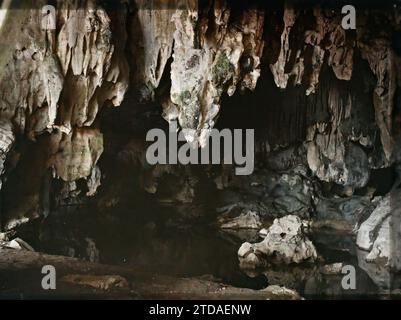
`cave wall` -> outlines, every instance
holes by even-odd
[[[3,228],[11,228],[26,219],[48,214],[50,203],[56,198],[92,197],[109,172],[101,172],[99,165],[107,154],[111,163],[119,157],[142,172],[138,177],[146,191],[153,193],[159,188],[156,180],[163,175],[192,176],[191,170],[170,166],[149,169],[143,161],[144,143],[143,134],[135,135],[135,128],[142,125],[139,115],[154,111],[168,121],[178,120],[181,128],[188,129],[186,139],[203,147],[209,130],[225,120],[231,127],[230,112],[239,112],[231,116],[238,127],[256,127],[258,135],[258,152],[263,154],[261,165],[270,161],[277,164],[276,154],[293,147],[299,153],[294,161],[305,161],[309,169],[318,180],[357,189],[367,186],[372,171],[393,166],[395,160],[393,127],[397,126],[400,106],[401,65],[399,43],[401,12],[392,2],[383,4],[383,8],[372,8],[359,2],[356,30],[344,30],[341,26],[341,5],[293,2],[270,5],[260,1],[239,5],[233,1],[176,1],[167,4],[157,1],[112,2],[81,0],[83,1],[56,1],[56,29],[43,29],[41,22],[44,16],[40,9],[46,3],[36,0],[34,5],[11,1],[0,29],[1,48],[0,111],[0,167],[2,174],[2,200],[1,219]],[[115,126],[123,126],[126,115],[132,120],[124,129],[124,142],[107,127],[107,117],[115,115],[114,108],[123,110],[116,115]],[[193,181],[188,179],[180,199],[188,199]],[[49,188],[53,184],[59,184],[59,188]]]

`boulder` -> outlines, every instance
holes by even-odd
[[[2,239],[0,237],[0,247],[1,247],[9,248],[17,250],[22,250],[35,251],[30,245],[23,240],[19,238],[16,238],[8,242],[6,237]]]
[[[341,274],[344,264],[341,262],[336,262],[338,263],[327,264],[320,268],[320,272],[323,274],[328,275],[334,275]]]
[[[344,231],[352,231],[361,219],[366,218],[371,214],[377,204],[368,197],[366,196],[352,196],[350,197],[329,197],[331,198],[320,197],[316,202],[316,217],[313,224],[313,228],[320,228],[327,227],[335,230]]]
[[[302,220],[298,217],[293,215],[289,215],[279,219],[275,219],[272,225],[268,230],[266,237],[262,242],[254,244],[246,243],[242,244],[238,252],[242,266],[252,268],[263,267],[265,264],[265,258],[272,258],[273,261],[279,262],[283,262],[287,264],[294,263],[300,263],[306,261],[313,261],[317,259],[317,255],[316,250],[312,242],[305,236],[305,231],[308,226],[306,222]]]
[[[299,172],[303,168],[297,167],[298,168],[283,172],[276,172],[269,170],[260,170],[249,176],[235,176],[226,184],[220,194],[220,207],[219,211],[223,213],[236,211],[235,214],[251,211],[255,212],[262,217],[272,217],[276,218],[291,214],[299,216],[302,218],[308,218],[313,209],[313,198],[315,194],[315,187],[312,181]],[[224,178],[219,179],[224,181]]]
[[[384,221],[390,214],[390,196],[388,195],[382,199],[367,220],[366,220],[361,224],[357,233],[357,245],[360,249],[367,250],[371,250],[374,242],[382,225]]]
[[[379,288],[387,290],[396,285],[394,281],[399,281],[396,275],[401,269],[401,253],[400,249],[401,237],[400,223],[401,219],[401,209],[400,190],[397,188],[381,199],[376,208],[369,217],[361,225],[357,234],[357,245],[361,250],[357,250],[359,267],[366,271],[369,276]]]
[[[227,217],[220,217],[219,221],[221,225],[219,226],[223,229],[259,229],[261,226],[261,220],[258,214],[252,211],[248,211],[247,213],[243,213],[231,219]]]
[[[266,288],[260,291],[266,292],[274,296],[279,297],[286,300],[302,300],[303,298],[295,291],[291,289],[284,287],[276,285],[271,285]]]

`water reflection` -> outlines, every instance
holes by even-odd
[[[261,289],[269,285],[280,285],[297,291],[306,298],[332,298],[337,299],[361,297],[372,298],[379,294],[378,286],[382,286],[382,282],[374,282],[376,270],[370,271],[363,263],[364,259],[360,257],[350,236],[338,235],[338,239],[332,233],[315,233],[312,239],[322,259],[315,264],[288,266],[270,264],[262,270],[243,270],[236,254],[243,240],[258,241],[257,231],[237,232],[224,232],[207,223],[186,224],[172,223],[172,215],[163,215],[159,211],[157,215],[148,215],[146,219],[136,216],[112,220],[95,219],[89,215],[77,224],[77,217],[72,214],[60,216],[51,223],[52,230],[59,230],[42,239],[42,246],[58,254],[66,254],[73,252],[86,252],[81,247],[86,245],[88,236],[93,240],[99,253],[101,263],[131,265],[158,273],[187,277],[202,276],[237,287]],[[335,262],[353,265],[356,269],[356,290],[344,290],[341,285],[342,273],[332,274],[322,271],[323,266]]]

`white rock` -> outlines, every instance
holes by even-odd
[[[7,247],[12,248],[17,250],[21,250],[22,248],[20,244],[15,240],[11,240],[11,241],[7,243]]]
[[[242,244],[238,251],[238,256],[241,257],[246,257],[249,253],[253,252],[253,247],[251,243],[247,242],[246,242]]]
[[[378,205],[367,220],[362,223],[358,231],[357,236],[357,240],[356,242],[358,247],[364,250],[372,250],[373,243],[382,223],[390,213],[390,196],[387,196],[381,200]]]
[[[369,262],[373,262],[382,260],[386,265],[389,261],[390,257],[390,218],[392,217],[387,217],[381,225],[379,231],[375,240],[373,244],[372,249],[365,259]]]
[[[328,275],[336,274],[340,274],[342,272],[343,264],[342,262],[338,262],[338,263],[329,264],[322,267],[321,269],[321,273]]]
[[[299,300],[303,298],[295,291],[291,289],[288,289],[288,288],[276,285],[271,285],[266,288],[260,291],[268,292],[274,295],[275,296],[279,296],[287,300]]]
[[[268,230],[265,228],[264,228],[260,230],[259,233],[260,237],[264,239],[267,235],[268,234]]]
[[[246,243],[242,245],[238,253],[241,259],[246,261],[241,262],[241,266],[260,267],[265,263],[258,258],[258,257],[274,257],[278,262],[293,263],[291,262],[298,263],[309,260],[315,260],[317,256],[316,250],[313,244],[304,234],[304,229],[307,224],[298,217],[293,215],[289,215],[282,218],[274,220],[273,224],[268,230],[266,237],[262,242],[254,244],[250,246]],[[254,254],[250,253],[251,249]]]
[[[11,248],[17,250],[25,250],[34,251],[34,249],[27,243],[21,239],[20,238],[16,238],[10,241],[6,241],[0,240],[0,246],[6,247],[7,248]]]
[[[248,211],[247,213],[243,213],[236,217],[226,222],[222,223],[221,228],[226,229],[258,229],[261,227],[261,223],[260,218],[257,213],[256,213],[252,211]]]

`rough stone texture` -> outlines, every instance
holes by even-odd
[[[297,8],[291,2],[287,1],[284,8],[283,18],[284,26],[281,36],[280,52],[277,61],[270,66],[276,85],[281,88],[286,88],[290,77],[293,76],[295,85],[299,85],[306,79],[307,83],[306,94],[314,93],[319,81],[319,76],[324,60],[325,55],[328,54],[328,63],[332,68],[337,78],[343,80],[350,80],[352,75],[353,63],[353,41],[347,41],[347,35],[345,30],[341,26],[341,19],[339,15],[334,15],[329,9],[325,9],[317,6],[312,9],[314,21],[314,27],[309,29],[302,25],[308,25],[305,15],[301,14],[301,8]],[[293,33],[297,33],[298,40],[294,41]],[[327,36],[330,41],[324,41]]]
[[[159,85],[168,60],[171,56],[173,47],[175,27],[172,17],[177,11],[174,5],[166,3],[164,4],[159,2],[152,8],[152,2],[144,0],[136,0],[137,12],[131,21],[130,28],[131,36],[130,47],[132,55],[135,60],[134,68],[131,79],[134,85],[138,87],[139,101],[148,101],[154,99],[154,91]]]
[[[283,27],[279,44],[275,44],[274,36],[268,40],[271,47],[279,47],[278,53],[270,56],[270,68],[277,86],[284,89],[292,85],[303,86],[307,95],[320,97],[325,89],[323,68],[325,58],[337,79],[351,81],[358,76],[359,65],[354,64],[359,55],[368,62],[370,70],[376,78],[375,86],[364,94],[371,95],[370,102],[373,106],[376,126],[380,132],[380,145],[377,145],[374,131],[366,133],[366,128],[375,126],[370,124],[361,130],[358,122],[366,121],[352,116],[359,109],[366,113],[367,105],[358,106],[360,98],[354,97],[354,93],[338,89],[333,80],[327,93],[322,96],[325,101],[327,117],[321,117],[317,114],[309,113],[314,118],[307,129],[308,153],[308,162],[311,169],[319,179],[359,188],[365,186],[369,178],[369,169],[390,165],[393,145],[391,134],[391,118],[396,84],[397,66],[397,57],[392,50],[390,33],[379,33],[383,25],[397,26],[396,16],[375,11],[370,13],[366,11],[359,11],[356,34],[342,29],[340,10],[333,10],[329,7],[321,6],[306,9],[287,2],[284,8],[282,21]],[[376,156],[371,156],[362,148],[376,145],[383,150],[382,159],[378,160]],[[318,111],[319,100],[312,98],[314,102],[313,111]],[[360,79],[364,81],[369,78],[364,76]]]
[[[72,3],[64,2],[59,10],[60,14],[58,18],[63,24],[57,36],[57,54],[65,80],[64,88],[68,93],[63,95],[60,105],[61,121],[60,125],[68,133],[72,127],[90,126],[93,122],[98,111],[105,101],[110,100],[115,107],[121,103],[127,86],[126,64],[124,65],[124,57],[112,41],[111,21],[106,12],[93,1],[88,1],[86,6],[74,11],[71,7]]]
[[[46,171],[46,166],[54,166],[55,175],[66,181],[89,177],[103,150],[102,136],[94,122],[99,111],[106,104],[116,106],[121,103],[128,85],[128,64],[125,56],[126,34],[124,23],[125,11],[120,9],[111,21],[106,11],[96,1],[88,0],[79,3],[72,1],[59,1],[57,5],[56,18],[57,30],[42,29],[40,9],[45,3],[37,0],[34,7],[23,7],[11,0],[12,9],[8,9],[0,30],[0,40],[6,45],[1,51],[0,105],[1,131],[1,172],[6,173],[3,166],[7,153],[13,150],[15,160],[9,170],[18,165],[18,157],[22,156],[21,147],[29,140],[36,141],[43,135],[50,143],[47,161],[41,161],[42,167],[33,168],[39,173]],[[19,36],[11,36],[16,30]],[[14,140],[20,141],[15,147]],[[30,192],[42,192],[38,189]],[[32,202],[25,199],[24,203]]]
[[[264,15],[263,10],[247,9],[237,17],[232,17],[233,21],[229,24],[230,10],[224,0],[214,1],[199,11],[196,5],[198,1],[190,1],[187,8],[176,12],[173,17],[176,28],[174,35],[174,46],[173,61],[171,67],[171,102],[177,106],[179,123],[185,130],[184,134],[187,141],[204,146],[208,135],[208,130],[214,127],[216,116],[220,109],[220,99],[223,92],[233,96],[237,86],[244,88],[254,89],[260,74],[260,58],[264,44],[261,40]],[[166,115],[167,119],[172,120],[173,116]]]
[[[321,269],[321,272],[324,274],[332,275],[337,274],[341,274],[342,270],[342,269],[344,265],[342,262],[337,262],[339,263],[335,263],[323,266]]]
[[[3,30],[7,29],[7,23],[14,24],[22,23],[22,37],[15,37],[15,41],[12,45],[15,51],[11,57],[3,56],[4,61],[9,61],[4,68],[3,80],[1,84],[3,108],[2,117],[11,119],[18,124],[17,128],[20,132],[27,131],[28,135],[32,138],[46,130],[57,128],[64,132],[69,133],[73,127],[90,126],[93,122],[99,108],[106,100],[110,100],[114,105],[120,104],[127,86],[127,69],[123,66],[125,59],[121,54],[121,48],[112,44],[111,21],[104,9],[98,7],[94,1],[88,0],[82,8],[70,1],[61,1],[59,7],[57,21],[60,25],[58,35],[52,30],[41,30],[40,24],[35,21],[40,21],[39,10],[21,9],[17,11],[20,16],[15,19],[6,20]],[[57,115],[61,118],[55,123]],[[116,62],[118,54],[121,60]],[[3,37],[9,36],[2,32]],[[9,15],[14,11],[10,10]]]
[[[372,250],[370,252],[366,257],[367,262],[376,262],[385,261],[389,262],[391,259],[391,235],[390,233],[391,229],[390,225],[391,217],[387,217],[382,223],[378,231],[377,236],[372,246]]]
[[[231,219],[227,217],[221,217],[219,218],[220,228],[225,229],[258,229],[261,227],[261,223],[260,218],[255,212],[250,211],[247,213],[243,213],[238,216]]]
[[[381,288],[386,290],[397,287],[400,278],[395,275],[401,270],[401,254],[399,249],[401,233],[400,228],[400,203],[399,198],[400,194],[399,189],[392,192],[381,200],[368,219],[361,224],[357,234],[357,246],[363,250],[358,251],[358,258],[360,267],[365,270],[376,284]]]
[[[116,287],[119,288],[129,288],[129,284],[127,280],[123,277],[119,275],[88,275],[70,274],[62,277],[59,281],[65,282],[93,287],[94,288],[102,290],[109,290]]]
[[[15,137],[13,132],[12,129],[12,124],[7,121],[1,121],[0,124],[0,175],[4,174],[5,169],[4,167],[4,163],[6,160],[7,156],[11,149],[15,141]],[[0,188],[1,190],[2,183],[0,179]]]
[[[279,173],[269,170],[258,170],[253,175],[247,176],[239,176],[231,177],[224,185],[219,197],[222,205],[217,210],[223,215],[236,216],[252,211],[263,218],[281,217],[290,214],[297,215],[304,218],[308,218],[313,206],[315,191],[315,187],[313,183],[307,176],[303,167],[297,167],[292,170],[290,170]],[[219,180],[227,180],[224,171]]]
[[[59,149],[49,163],[54,166],[57,176],[68,182],[88,177],[90,176],[99,158],[103,151],[103,136],[98,130],[90,129],[79,129],[81,130],[76,130],[72,133],[67,135],[63,134],[59,143]]]
[[[358,32],[358,45],[361,51],[362,55],[368,62],[373,73],[377,79],[377,83],[373,95],[373,102],[375,110],[376,122],[380,130],[380,136],[386,158],[388,161],[392,161],[393,141],[391,134],[392,126],[392,115],[394,103],[394,96],[397,84],[396,79],[397,73],[397,69],[395,65],[395,54],[391,48],[390,39],[387,37],[378,36],[377,38],[369,38],[368,31],[372,31],[365,25],[361,25]],[[380,27],[377,25],[369,25],[370,28]]]
[[[370,215],[379,200],[379,196],[373,200],[369,197],[352,196],[348,197],[329,198],[319,197],[316,202],[316,218],[312,225],[315,227],[329,227],[334,229],[351,231],[358,227],[359,222]]]
[[[362,223],[359,228],[357,235],[357,244],[359,248],[370,251],[381,227],[381,226],[389,215],[391,211],[390,204],[390,196],[386,196],[385,198],[380,201],[378,205],[369,217],[369,218]]]
[[[98,166],[94,166],[96,167],[93,167],[90,175],[87,181],[88,191],[86,195],[88,196],[92,196],[96,194],[97,189],[101,184],[101,172]]]
[[[255,89],[262,67],[270,68],[275,83],[279,88],[288,89],[295,83],[308,96],[307,119],[305,127],[301,109],[294,117],[288,116],[280,125],[293,131],[295,126],[304,127],[308,164],[313,173],[321,180],[358,188],[366,186],[371,169],[390,165],[392,145],[390,130],[399,61],[392,49],[389,33],[378,34],[377,30],[383,22],[395,27],[398,15],[391,16],[381,12],[373,22],[369,20],[370,13],[365,11],[358,15],[357,34],[341,29],[341,13],[324,6],[309,6],[304,9],[287,1],[283,8],[282,16],[273,17],[277,12],[250,6],[236,12],[229,2],[222,0],[199,3],[195,0],[187,2],[179,8],[173,4],[164,7],[158,2],[148,4],[137,0],[127,18],[126,6],[120,3],[115,13],[107,12],[97,1],[87,0],[78,5],[70,1],[59,1],[57,13],[57,30],[40,30],[40,14],[35,10],[19,10],[14,19],[4,19],[1,35],[8,48],[1,51],[4,74],[0,87],[2,98],[1,119],[12,124],[11,130],[15,136],[25,135],[33,139],[45,132],[59,130],[67,135],[81,127],[97,127],[95,120],[100,109],[106,104],[116,106],[120,104],[128,85],[128,69],[132,66],[131,83],[143,101],[154,100],[166,86],[168,94],[161,94],[165,118],[170,121],[178,118],[181,126],[186,129],[187,140],[205,144],[208,130],[214,126],[223,94],[233,95],[237,88]],[[372,90],[361,90],[360,95],[372,94],[371,102],[374,115],[372,133],[360,129],[372,126],[371,121],[357,120],[365,110],[359,105],[360,96],[343,90],[336,82],[331,86],[324,71],[325,59],[336,80],[355,82],[368,77],[358,75],[358,54],[365,60],[374,79]],[[11,37],[10,33],[21,21],[23,31],[19,37]],[[161,81],[163,74],[170,70],[171,86]],[[128,38],[131,51],[125,50]],[[375,127],[380,131],[378,144]],[[266,13],[272,19],[265,22]],[[384,159],[376,159],[381,152]],[[366,149],[378,150],[374,154]]]
[[[275,259],[280,262],[288,263],[300,263],[306,261],[314,261],[317,257],[316,249],[310,240],[305,235],[304,229],[306,228],[305,221],[302,221],[298,216],[289,215],[282,218],[274,220],[273,224],[269,229],[265,238],[262,242],[254,244],[244,243],[240,248],[238,252],[239,257],[242,259],[241,264],[251,268],[255,268],[263,266],[263,259],[271,257],[273,260]]]
[[[364,102],[365,89],[356,89],[356,84],[353,85],[354,90],[350,90],[331,77],[322,80],[317,97],[321,97],[328,100],[323,102],[327,108],[328,117],[308,126],[306,138],[307,143],[307,159],[309,167],[320,180],[358,188],[365,187],[370,177],[370,167],[374,167],[372,156],[367,154],[364,148],[374,146],[374,125],[371,121],[370,114]],[[365,82],[365,86],[369,88],[368,77],[363,78],[366,72],[362,66],[361,69],[356,71],[355,77]],[[363,126],[364,121],[368,126]]]
[[[266,292],[274,296],[279,296],[286,300],[300,300],[302,299],[300,295],[294,290],[289,289],[285,287],[276,285],[272,285],[260,291]]]

